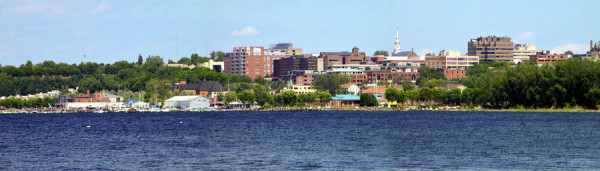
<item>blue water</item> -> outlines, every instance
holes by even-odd
[[[199,112],[195,113],[73,114],[28,114],[0,115],[0,170],[242,170],[372,170],[415,169],[474,170],[503,169],[573,169],[577,170],[600,169],[600,113],[529,113],[495,112]]]

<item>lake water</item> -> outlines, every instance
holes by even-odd
[[[449,170],[528,169],[561,170],[566,169],[577,170],[600,169],[600,113],[542,113],[500,112],[346,112],[228,112],[101,114],[22,114],[0,115],[0,170],[78,170],[82,169],[101,170],[313,170],[371,170],[440,169]]]

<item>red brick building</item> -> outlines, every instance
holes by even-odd
[[[104,98],[102,94],[91,94],[89,90],[87,90],[85,95],[80,96],[73,99],[73,102],[110,102],[110,99],[105,97]]]
[[[273,61],[287,56],[283,54],[277,54],[267,55],[264,51],[264,47],[251,47],[234,47],[231,53],[226,54],[224,61],[225,73],[237,75],[244,75],[254,79],[255,77],[259,76],[263,77],[273,72]]]
[[[328,68],[332,66],[334,63],[339,64],[359,64],[363,62],[369,61],[369,59],[364,52],[359,52],[359,48],[358,47],[354,47],[351,52],[344,51],[340,52],[321,52],[319,58],[323,58],[324,66],[324,67]]]
[[[384,82],[392,82],[396,79],[401,79],[398,77],[400,77],[404,80],[416,80],[420,77],[418,72],[400,72],[380,71],[375,71],[373,72],[368,72],[367,74],[367,78],[369,82],[369,83]]]
[[[462,69],[446,69],[442,71],[444,75],[448,80],[456,78],[465,78],[467,77],[466,72],[466,70]]]
[[[559,54],[550,54],[549,51],[542,51],[544,52],[540,52],[535,55],[531,55],[530,57],[530,61],[531,61],[537,65],[548,64],[554,63],[554,62],[568,59],[565,55]]]

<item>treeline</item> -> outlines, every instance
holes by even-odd
[[[31,98],[28,100],[20,99],[15,97],[11,97],[0,101],[0,106],[2,106],[6,108],[18,108],[29,107],[27,108],[34,107],[48,107],[52,105],[54,105],[58,102],[58,98],[56,97],[33,98]]]
[[[289,90],[274,96],[270,94],[270,90],[273,89],[277,91],[281,90],[286,85],[281,82],[266,81],[262,77],[256,77],[253,85],[246,83],[239,83],[229,84],[229,91],[226,93],[219,93],[216,98],[227,106],[233,102],[240,102],[247,105],[256,103],[258,105],[266,108],[276,106],[302,106],[306,104],[311,104],[315,103],[323,105],[331,100],[332,95],[327,92],[320,92],[320,91],[297,95],[295,91]]]
[[[449,90],[442,88],[436,88],[432,86],[430,87],[422,87],[418,90],[408,89],[399,90],[395,88],[387,88],[384,94],[384,98],[390,103],[395,102],[399,105],[405,104],[412,105],[417,105],[421,103],[428,105],[433,105],[437,103],[451,105],[472,104],[476,104],[481,102],[480,100],[473,96],[473,92],[482,92],[478,89],[472,89],[468,88],[462,91],[460,89],[456,88]],[[361,104],[366,104],[363,106],[373,106],[378,105],[373,101],[375,97],[361,96]]]
[[[540,67],[531,63],[523,65],[499,65],[491,66],[485,63],[477,67],[468,68],[467,72],[470,76],[462,81],[467,87],[483,90],[475,95],[485,105],[492,108],[507,108],[514,107],[537,108],[568,108],[579,106],[595,109],[600,103],[600,62],[581,58],[575,58]]]
[[[138,62],[119,61],[112,64],[97,63],[89,62],[77,64],[57,63],[53,61],[45,61],[41,63],[34,64],[30,61],[17,67],[9,65],[5,66],[0,66],[0,96],[6,96],[18,94],[33,94],[57,89],[66,92],[67,88],[72,88],[79,87],[80,92],[87,90],[94,92],[105,90],[115,90],[143,91],[148,92],[148,96],[156,94],[164,95],[170,85],[165,85],[185,80],[189,83],[197,83],[204,80],[211,81],[217,81],[223,84],[240,82],[244,82],[248,83],[252,81],[249,77],[219,73],[207,68],[184,69],[177,67],[166,67],[164,61],[160,56],[149,56],[144,62],[140,55]],[[199,59],[195,54],[193,59]],[[158,90],[155,87],[163,88]]]
[[[578,106],[591,109],[596,109],[600,103],[600,62],[581,58],[575,58],[548,65],[538,66],[531,63],[516,65],[508,63],[490,62],[483,62],[467,69],[468,78],[454,81],[462,82],[468,88],[462,90],[456,88],[449,90],[437,87],[443,84],[443,79],[422,79],[418,90],[407,89],[401,90],[389,87],[384,94],[387,101],[413,105],[419,103],[430,105],[440,104],[453,105],[474,105],[489,108],[570,108]],[[361,106],[375,106],[374,97],[361,96]]]

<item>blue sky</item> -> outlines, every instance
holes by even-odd
[[[289,42],[306,53],[316,53],[324,51],[350,51],[355,45],[370,55],[376,50],[392,50],[397,28],[403,51],[412,49],[422,56],[427,52],[437,52],[443,49],[460,51],[466,54],[467,42],[472,38],[490,35],[509,36],[517,43],[535,44],[540,49],[563,52],[568,49],[580,53],[589,50],[589,40],[600,41],[600,15],[597,11],[600,1],[595,0],[511,1],[425,1],[421,0],[407,1],[384,0],[366,1],[313,1],[309,0],[235,1],[178,1],[172,0],[156,1],[70,0],[0,0],[0,65],[22,65],[29,59],[34,63],[50,60],[69,63],[92,62],[112,63],[119,60],[136,61],[139,53],[145,57],[155,55],[174,60],[196,53],[206,57],[213,50],[229,51],[235,46],[268,46],[275,43]]]

